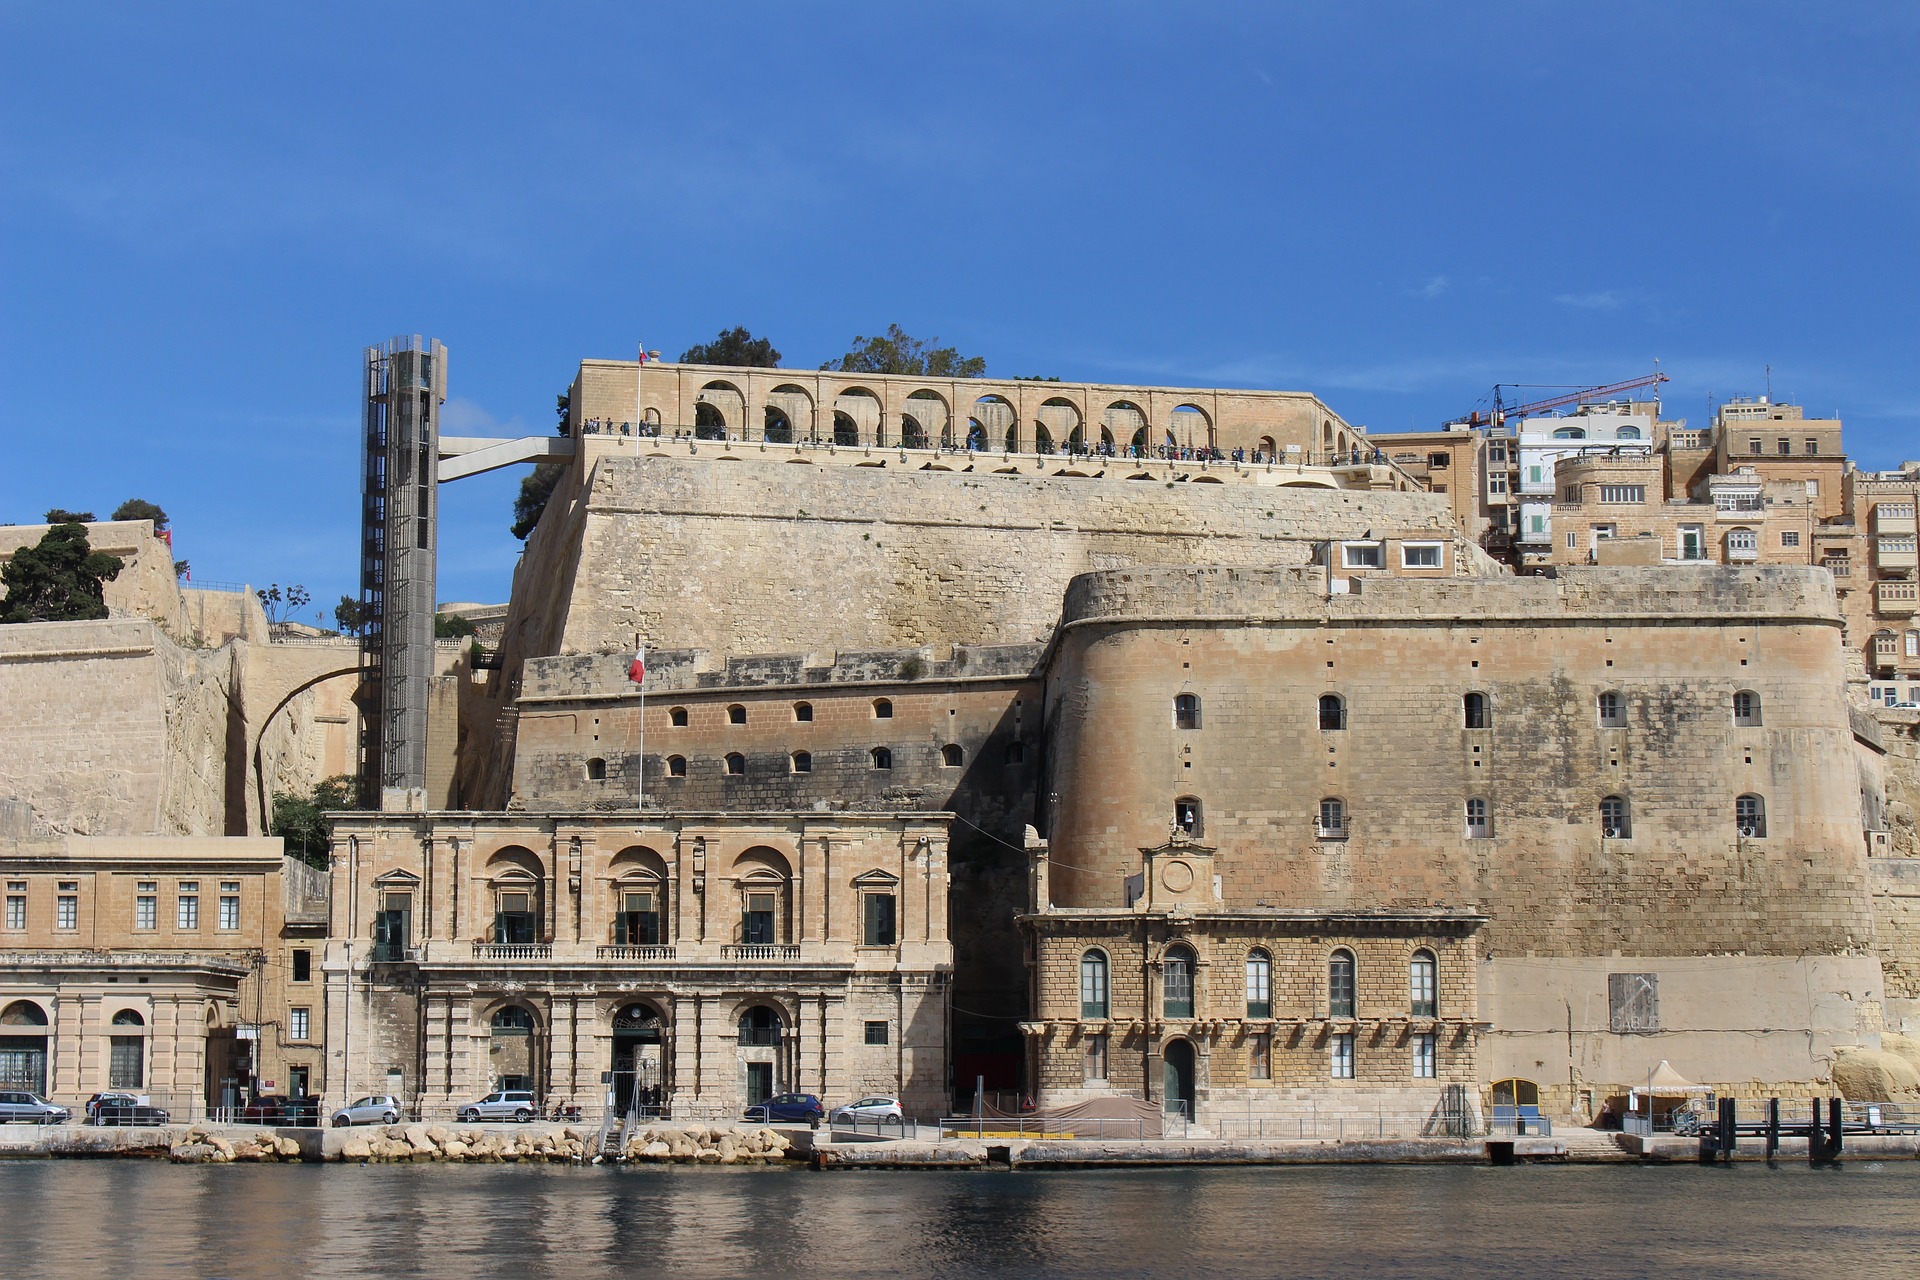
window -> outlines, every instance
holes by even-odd
[[[1252,1080],[1270,1080],[1272,1076],[1271,1058],[1272,1044],[1272,1033],[1261,1032],[1249,1036],[1248,1059],[1248,1077]]]
[[[1091,950],[1083,954],[1080,967],[1080,1015],[1082,1019],[1103,1020],[1109,1017],[1108,960],[1103,951]]]
[[[218,926],[221,930],[237,930],[240,926],[240,910],[239,883],[222,881],[221,886]]]
[[[890,893],[870,892],[863,894],[863,943],[868,946],[892,946],[896,944],[896,897]]]
[[[1489,476],[1488,483],[1488,495],[1505,495],[1508,491],[1508,485],[1507,478],[1502,475]]]
[[[1437,1016],[1437,962],[1433,952],[1422,949],[1415,952],[1409,963],[1409,980],[1410,1012],[1413,1017],[1429,1018]]]
[[[886,1046],[889,1042],[889,1024],[882,1020],[870,1020],[864,1022],[864,1041],[867,1046]]]
[[[1733,695],[1732,705],[1734,721],[1737,726],[1748,727],[1757,727],[1761,725],[1761,701],[1758,693],[1748,690],[1740,690]]]
[[[1163,1013],[1166,1018],[1192,1018],[1194,1010],[1194,965],[1192,953],[1181,946],[1168,951],[1162,963],[1163,989]]]
[[[124,1089],[138,1089],[144,1087],[144,1035],[137,1033],[111,1035],[109,1047],[109,1088]],[[144,1028],[144,1023],[140,1014],[132,1010],[124,1010],[114,1015],[113,1026],[129,1028]]]
[[[1348,833],[1347,815],[1342,800],[1337,798],[1323,798],[1319,804],[1317,826],[1317,835],[1322,839],[1342,840],[1346,838]]]
[[[1266,951],[1257,949],[1249,953],[1246,963],[1246,986],[1247,1018],[1263,1019],[1272,1017],[1272,959]]]
[[[1578,544],[1578,534],[1573,530],[1567,530],[1565,534],[1565,544],[1568,550],[1572,550],[1576,549]]]
[[[1780,535],[1780,543],[1783,548],[1797,548],[1802,544],[1799,531],[1783,530]]]
[[[876,699],[872,704],[874,719],[890,719],[893,715],[893,706],[889,699]]]
[[[56,914],[56,928],[62,930],[76,930],[78,926],[78,882],[61,881],[57,883]]]
[[[1328,974],[1329,1018],[1355,1018],[1356,971],[1353,954],[1344,948],[1334,952],[1330,958]]]
[[[749,945],[770,945],[776,942],[775,918],[777,895],[770,893],[749,893],[746,898],[743,916],[742,941]]]
[[[808,773],[812,772],[812,762],[810,752],[799,751],[792,754],[790,762],[791,771],[796,774]]]
[[[27,902],[26,893],[27,885],[25,881],[8,881],[7,888],[5,927],[11,930],[22,930],[26,928],[26,914]]]
[[[296,949],[291,952],[292,972],[292,980],[296,982],[305,982],[311,980],[311,951],[307,949]]]
[[[1590,526],[1590,532],[1592,539],[1596,542],[1603,540],[1610,540],[1616,538],[1618,534],[1618,526],[1613,523],[1598,523]]]
[[[738,1021],[739,1043],[744,1046],[780,1046],[783,1028],[780,1015],[774,1010],[765,1006],[754,1006],[746,1011]]]
[[[1443,469],[1450,467],[1450,455],[1446,453],[1430,453],[1427,460],[1429,468],[1438,469]]]
[[[1702,525],[1681,525],[1678,530],[1679,546],[1679,558],[1684,561],[1699,561],[1706,559],[1704,530]]]
[[[1751,528],[1736,528],[1727,533],[1727,548],[1730,556],[1739,557],[1752,557],[1757,555],[1757,534]]]
[[[1173,702],[1175,728],[1182,730],[1196,730],[1200,728],[1201,704],[1198,696],[1191,694],[1176,695]]]
[[[1406,543],[1401,546],[1403,568],[1428,568],[1437,569],[1442,567],[1442,551],[1440,543]]]
[[[1374,543],[1350,543],[1342,545],[1343,566],[1347,568],[1381,568],[1383,561],[1381,545]]]
[[[1583,428],[1566,427],[1555,430],[1551,438],[1565,440],[1586,439],[1586,433]]]
[[[290,1009],[289,1036],[294,1041],[305,1041],[310,1039],[310,1009],[303,1007],[294,1007]]]
[[[738,704],[732,704],[727,709],[728,723],[732,725],[743,725],[747,723],[747,712],[745,706]]]
[[[1469,798],[1465,803],[1465,835],[1469,838],[1486,839],[1492,836],[1488,804],[1484,798]]]
[[[1786,437],[1777,438],[1776,445],[1776,451],[1779,456],[1791,456],[1791,440]]]
[[[1756,795],[1749,794],[1738,797],[1736,801],[1736,821],[1739,835],[1744,838],[1764,838],[1767,833],[1764,800]]]
[[[871,767],[877,770],[890,770],[893,766],[892,755],[889,749],[884,747],[874,747],[870,753]]]
[[[1644,485],[1610,485],[1604,484],[1599,486],[1600,492],[1600,502],[1604,504],[1643,504],[1645,500],[1646,490]]]
[[[671,727],[686,727],[689,722],[688,709],[682,706],[677,706],[670,709],[669,715]]]
[[[1626,799],[1618,795],[1605,797],[1600,803],[1599,812],[1603,838],[1622,839],[1631,837],[1630,810]]]
[[[177,928],[181,930],[197,930],[199,926],[199,903],[197,882],[178,882],[177,913]]]
[[[730,776],[744,776],[746,772],[746,759],[741,753],[728,753],[724,758],[724,766],[726,774]]]
[[[1463,707],[1464,727],[1471,729],[1486,729],[1490,727],[1490,710],[1487,695],[1481,692],[1470,692],[1463,696]]]
[[[1319,697],[1318,706],[1319,728],[1323,731],[1342,731],[1346,729],[1346,711],[1343,699],[1337,695],[1326,694]]]
[[[1093,1034],[1085,1037],[1085,1053],[1083,1077],[1086,1081],[1105,1081],[1107,1077],[1107,1036],[1103,1034]]]
[[[1762,440],[1758,437],[1750,437],[1749,442],[1749,454],[1753,456],[1757,456],[1764,453]]]
[[[1562,486],[1560,498],[1561,502],[1567,504],[1580,504],[1583,500],[1583,486],[1576,484]]]
[[[152,930],[157,928],[157,881],[139,881],[136,885],[135,916],[135,928],[139,930]]]
[[[800,702],[793,705],[793,718],[795,722],[806,723],[813,722],[813,709],[810,703]]]
[[[1503,444],[1493,444],[1488,447],[1488,457],[1490,462],[1505,462],[1507,458],[1507,447]]]
[[[605,781],[607,774],[605,759],[596,757],[586,760],[586,778],[591,781]]]
[[[1615,438],[1619,440],[1638,440],[1642,438],[1640,428],[1633,426],[1622,426],[1615,431]]]
[[[667,772],[669,777],[682,778],[687,777],[687,760],[682,756],[675,755],[667,758]]]
[[[1806,455],[1817,455],[1819,452],[1819,443],[1817,438],[1809,437],[1804,440],[1804,451]]]
[[[1025,763],[1026,758],[1026,748],[1024,743],[1017,741],[1006,744],[1004,763],[1011,766]]]
[[[1415,1034],[1411,1039],[1412,1072],[1413,1078],[1428,1079],[1437,1078],[1437,1066],[1436,1035],[1429,1033]]]
[[[1600,727],[1621,728],[1626,727],[1625,705],[1623,695],[1617,691],[1606,691],[1599,694],[1597,700],[1597,710]]]
[[[1907,657],[1920,657],[1920,630],[1910,630],[1905,633],[1905,653]]]
[[[958,744],[947,744],[941,750],[943,767],[960,767],[964,761],[964,751]]]
[[[1332,1036],[1330,1040],[1330,1067],[1332,1079],[1355,1079],[1355,1053],[1354,1048],[1355,1036],[1351,1032]]]
[[[1174,825],[1187,836],[1193,838],[1200,838],[1203,833],[1203,818],[1201,802],[1196,797],[1183,797],[1176,799],[1174,807]]]
[[[499,944],[526,945],[536,943],[538,930],[534,894],[531,886],[523,881],[510,883],[496,888],[494,942]]]
[[[660,916],[656,908],[655,892],[650,889],[623,889],[621,896],[622,910],[616,924],[616,940],[619,944],[631,946],[652,946],[661,944]]]

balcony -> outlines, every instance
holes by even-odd
[[[796,962],[800,956],[800,947],[795,944],[728,944],[721,947],[722,960],[741,962]]]
[[[1875,539],[1874,554],[1876,565],[1883,570],[1912,569],[1916,567],[1916,540],[1913,536],[1893,537],[1881,536]]]
[[[674,962],[676,958],[674,945],[659,945],[619,944],[598,946],[596,950],[596,958],[605,961],[651,963]]]
[[[1875,607],[1877,612],[1884,615],[1910,616],[1916,612],[1916,604],[1920,597],[1920,583],[1912,581],[1883,581],[1875,584]]]
[[[473,946],[473,958],[500,961],[544,961],[551,960],[553,952],[552,944],[543,943],[493,943],[475,942]]]
[[[1916,534],[1915,510],[1911,504],[1879,503],[1874,506],[1872,519],[1873,531],[1876,535],[1904,535],[1910,538]]]

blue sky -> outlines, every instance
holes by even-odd
[[[671,355],[736,323],[772,338],[791,365],[815,366],[892,321],[986,357],[990,375],[1306,389],[1373,430],[1424,429],[1475,406],[1495,382],[1600,383],[1663,367],[1668,415],[1703,421],[1708,399],[1765,390],[1845,418],[1850,452],[1868,467],[1919,455],[1920,6],[1880,3],[794,5],[0,3],[0,520],[33,520],[50,505],[107,510],[133,495],[167,507],[197,579],[306,584],[327,605],[354,589],[359,350],[396,333],[436,335],[450,347],[450,431],[542,432],[581,357],[626,357],[640,340]],[[503,600],[518,546],[506,531],[517,474],[500,472],[443,490],[441,598]]]

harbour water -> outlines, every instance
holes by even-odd
[[[1111,1277],[1158,1275],[1422,1278],[1471,1276],[1700,1277],[1914,1276],[1920,1269],[1920,1163],[1858,1161],[1819,1170],[1804,1165],[1233,1168],[1069,1172],[867,1173],[492,1166],[183,1166],[127,1161],[32,1160],[0,1163],[0,1274],[15,1280],[144,1280],[148,1277],[471,1277],[944,1276]]]

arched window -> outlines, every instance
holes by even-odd
[[[1191,694],[1179,694],[1174,699],[1174,721],[1176,729],[1193,730],[1200,728],[1201,703],[1198,696]]]
[[[123,1009],[115,1014],[112,1019],[112,1026],[123,1026],[140,1027],[145,1025],[145,1020],[139,1012],[129,1009]]]
[[[812,772],[812,762],[810,753],[803,751],[793,752],[791,759],[791,771],[796,774]]]
[[[667,758],[667,772],[669,777],[682,778],[687,777],[687,762],[684,756],[675,755]]]
[[[1354,1018],[1356,1006],[1356,971],[1354,955],[1344,948],[1335,951],[1330,958],[1328,974],[1329,1018]]]
[[[605,759],[596,757],[586,760],[586,775],[589,781],[604,781],[607,775]]]
[[[109,1088],[138,1089],[145,1085],[144,1063],[145,1057],[144,1018],[136,1011],[124,1008],[112,1017],[112,1026],[119,1030],[109,1038]]]
[[[886,747],[874,747],[870,753],[871,767],[878,770],[890,770],[893,766],[892,752]]]
[[[1197,798],[1189,796],[1177,798],[1174,807],[1174,824],[1178,829],[1191,838],[1200,838],[1203,834],[1203,815],[1201,802]]]
[[[1272,960],[1270,954],[1261,948],[1249,952],[1246,962],[1246,1017],[1257,1019],[1263,1019],[1272,1017]]]
[[[1626,727],[1625,699],[1619,691],[1605,691],[1598,694],[1596,703],[1598,720],[1601,727]]]
[[[1464,727],[1470,729],[1490,729],[1490,709],[1487,697],[1483,692],[1469,692],[1463,696],[1463,709]]]
[[[813,721],[813,708],[810,703],[804,702],[794,703],[793,710],[793,718],[795,722],[807,723]]]
[[[1413,1017],[1437,1017],[1437,963],[1434,953],[1426,949],[1416,950],[1410,961],[1409,973],[1410,1012]]]
[[[1163,1016],[1170,1018],[1192,1018],[1194,1013],[1194,954],[1184,947],[1173,947],[1166,953],[1162,966],[1163,988]]]
[[[879,719],[890,719],[893,715],[893,706],[889,699],[881,698],[874,701],[872,705],[874,718]]]
[[[1490,838],[1492,834],[1488,802],[1483,798],[1469,798],[1465,803],[1465,835],[1469,838]]]
[[[491,1020],[491,1031],[494,1036],[527,1036],[532,1034],[534,1022],[531,1012],[522,1005],[507,1005],[496,1011]]]
[[[1347,729],[1346,711],[1343,699],[1336,694],[1324,694],[1319,698],[1318,707],[1319,728],[1324,731],[1338,731]]]
[[[1761,698],[1756,692],[1748,690],[1740,690],[1733,695],[1732,706],[1735,726],[1748,727],[1759,727],[1761,723]]]
[[[1604,798],[1600,804],[1599,813],[1603,838],[1622,839],[1631,837],[1631,818],[1629,805],[1624,797],[1614,795]]]
[[[1348,819],[1343,800],[1336,798],[1323,798],[1319,805],[1317,820],[1317,835],[1322,839],[1338,840],[1348,838]]]
[[[1736,801],[1736,822],[1739,835],[1744,838],[1763,838],[1767,835],[1764,799],[1758,795],[1746,794],[1738,797]]]
[[[958,767],[964,763],[964,751],[958,744],[948,744],[942,747],[942,762],[945,767]]]
[[[747,723],[747,711],[744,705],[734,704],[727,708],[728,723],[735,725],[743,725]]]
[[[687,708],[683,706],[676,706],[669,710],[670,724],[674,727],[686,727],[689,722],[689,716]]]
[[[1565,440],[1586,439],[1585,429],[1568,427],[1555,430],[1552,434],[1552,438]]]
[[[760,1047],[780,1045],[783,1023],[778,1011],[763,1005],[756,1005],[744,1012],[739,1021],[739,1043],[743,1046]]]
[[[1081,1019],[1105,1019],[1110,1016],[1108,959],[1103,951],[1089,950],[1083,954],[1080,967]]]
[[[744,776],[746,772],[746,759],[742,753],[729,753],[724,757],[725,773],[730,776]]]
[[[1616,429],[1615,438],[1621,440],[1638,440],[1642,438],[1640,428],[1633,426],[1623,426]]]

